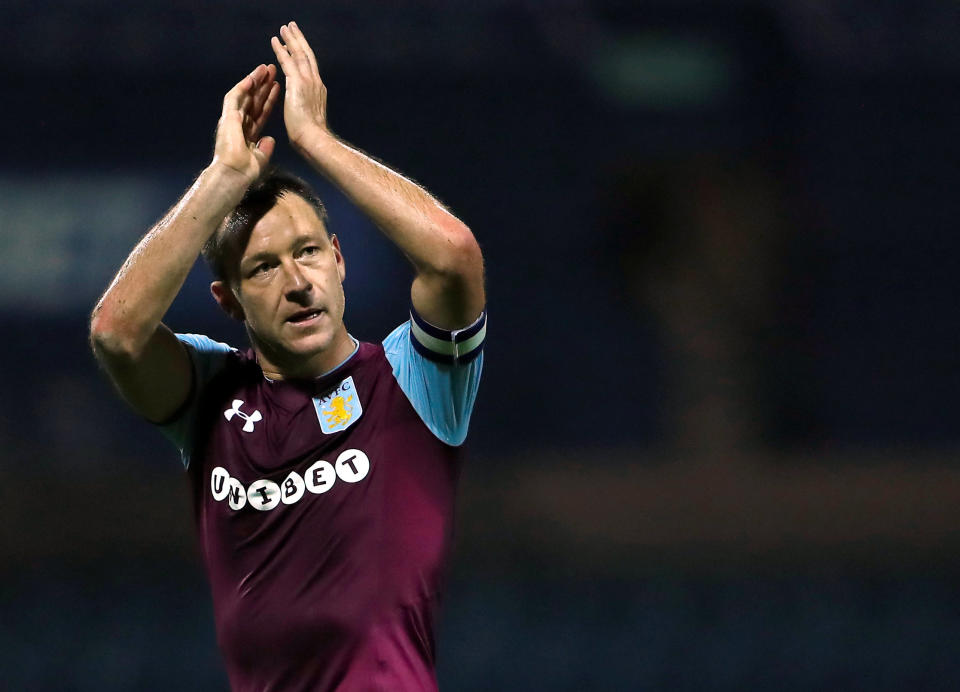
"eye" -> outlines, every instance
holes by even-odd
[[[254,277],[262,275],[268,272],[270,268],[270,264],[263,262],[251,269],[248,275],[251,277]]]
[[[321,252],[321,247],[314,245],[308,245],[301,249],[297,254],[301,257],[311,257],[317,255]]]

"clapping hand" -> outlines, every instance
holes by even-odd
[[[294,21],[280,28],[280,38],[272,37],[271,44],[285,77],[284,120],[290,142],[297,148],[303,147],[313,132],[328,133],[326,110],[327,90],[320,77],[315,56],[309,44]]]
[[[256,179],[264,169],[275,148],[275,140],[268,136],[260,138],[260,134],[279,96],[279,84],[275,81],[276,66],[261,64],[229,91],[224,98],[222,112],[217,129],[213,162],[243,175],[248,183]]]

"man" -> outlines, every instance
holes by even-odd
[[[355,341],[343,323],[345,262],[336,236],[327,234],[322,205],[300,180],[266,170],[275,142],[259,135],[280,94],[273,66],[261,65],[225,95],[213,160],[183,197],[137,245],[92,313],[91,339],[97,357],[128,404],[178,442],[190,477],[201,550],[211,583],[218,639],[234,690],[435,690],[433,625],[449,543],[459,445],[463,442],[480,374],[485,324],[482,257],[471,232],[423,189],[335,138],[326,125],[326,93],[311,49],[295,22],[270,40],[285,79],[284,123],[293,147],[365,212],[414,265],[411,320],[393,331],[380,346]],[[252,349],[245,354],[198,335],[175,335],[160,322],[202,248],[217,276],[210,289],[222,308],[245,323]]]

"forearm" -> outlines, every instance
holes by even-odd
[[[341,190],[406,256],[415,268],[416,274],[411,289],[411,299],[414,307],[426,321],[445,329],[459,329],[477,318],[484,304],[482,255],[471,230],[421,187],[337,138],[328,130],[326,116],[326,88],[319,75],[315,55],[299,28],[292,22],[280,28],[283,42],[275,36],[270,41],[286,79],[284,109],[285,125],[292,144],[311,165]]]
[[[425,189],[362,152],[343,142],[327,130],[317,128],[293,144],[310,164],[341,190],[406,256],[419,274],[453,275],[460,273],[474,261],[473,254],[479,254],[472,232]]]
[[[91,322],[91,336],[98,351],[122,354],[134,358],[143,350],[182,286],[204,243],[243,196],[248,184],[242,177],[215,164],[207,168],[178,202],[144,237],[130,254],[94,310]]]

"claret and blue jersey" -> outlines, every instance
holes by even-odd
[[[472,326],[452,332],[438,329],[414,315],[379,344],[358,343],[351,357],[316,379],[273,381],[265,378],[251,350],[244,353],[199,335],[178,335],[190,354],[194,369],[194,389],[185,407],[163,430],[180,448],[190,477],[200,546],[211,584],[218,639],[233,690],[435,690],[434,624],[450,542],[461,445],[465,439],[482,368],[486,320],[485,312]]]

